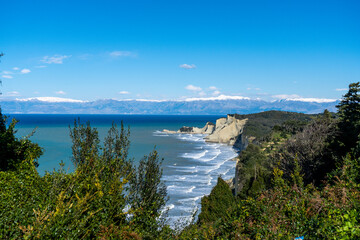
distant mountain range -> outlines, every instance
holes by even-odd
[[[319,113],[327,109],[334,112],[336,111],[336,104],[340,101],[334,100],[319,101],[315,99],[288,99],[273,101],[255,100],[244,97],[231,97],[200,99],[196,98],[181,100],[116,100],[108,99],[92,101],[72,100],[74,99],[47,97],[41,97],[37,98],[19,99],[12,100],[0,99],[0,105],[4,113],[9,114],[21,113],[22,114],[142,114],[165,115],[187,115],[191,114],[198,115],[215,115],[235,113],[243,114],[259,112],[269,110],[277,110],[308,113]]]

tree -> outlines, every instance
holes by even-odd
[[[235,194],[243,198],[250,195],[254,196],[268,187],[271,176],[271,168],[270,163],[267,157],[260,147],[260,146],[250,143],[246,149],[241,152],[239,160],[237,164],[236,170],[235,183]]]
[[[111,168],[115,171],[121,172],[124,176],[130,174],[131,168],[131,163],[128,157],[128,153],[130,145],[130,139],[129,141],[130,133],[130,127],[126,131],[122,121],[121,123],[120,130],[115,123],[112,123],[112,127],[109,129],[107,137],[105,137],[104,142],[104,148],[102,154],[102,160],[106,164],[107,168]]]
[[[100,147],[100,142],[97,129],[91,127],[89,121],[85,125],[75,119],[73,128],[70,127],[70,135],[73,143],[72,147],[73,153],[72,159],[78,172],[82,172],[88,175],[93,174],[94,169],[96,169],[96,175],[102,186],[103,192],[113,192],[113,187],[109,188],[108,186],[112,186],[117,182],[128,182],[127,186],[128,190],[128,202],[131,207],[130,211],[133,215],[132,220],[142,233],[158,231],[159,227],[157,218],[161,215],[161,211],[166,204],[167,198],[166,186],[161,179],[162,175],[161,163],[158,154],[155,150],[148,155],[141,159],[137,168],[133,166],[131,161],[128,158],[128,151],[130,144],[129,138],[130,130],[125,130],[122,122],[119,130],[114,122],[104,140],[103,148]]]
[[[161,164],[163,160],[159,159],[158,153],[155,150],[145,157],[140,162],[138,168],[134,170],[130,182],[130,203],[134,210],[134,221],[141,229],[153,232],[158,228],[157,221],[156,219],[161,215],[161,211],[164,207],[167,201],[167,193],[165,184],[161,181],[162,173]]]
[[[294,168],[293,160],[296,156],[304,173],[304,180],[306,184],[313,182],[313,183],[318,184],[326,177],[326,174],[336,168],[335,163],[329,143],[336,132],[336,120],[331,117],[331,116],[326,109],[324,113],[305,126],[303,130],[292,136],[279,150],[275,155],[275,158],[280,160],[286,178],[290,178],[290,175]]]
[[[199,214],[198,223],[204,223],[215,222],[221,218],[225,219],[229,217],[231,211],[236,206],[235,199],[229,186],[223,179],[219,177],[216,185],[208,196],[204,196],[201,200],[201,213]]]
[[[6,125],[7,119],[1,112],[1,107],[0,110],[0,171],[16,170],[19,168],[19,164],[27,160],[36,167],[38,166],[37,160],[43,153],[43,152],[39,145],[35,143],[33,143],[28,139],[33,133],[19,140],[15,135],[16,133],[15,126],[17,122],[14,118],[8,126]]]
[[[96,128],[91,128],[89,121],[85,125],[81,123],[79,118],[78,121],[74,120],[74,126],[73,130],[69,125],[70,132],[70,136],[72,140],[72,161],[76,167],[85,163],[87,158],[90,158],[98,156],[100,145],[99,146],[100,141],[98,136],[98,132]]]
[[[338,110],[339,121],[338,125],[340,132],[338,139],[339,141],[339,146],[340,156],[345,157],[346,153],[350,151],[356,147],[359,140],[360,128],[360,82],[355,83],[351,83],[349,86],[349,90],[343,97],[341,101],[337,106]]]
[[[1,51],[0,56],[0,58],[4,55]],[[0,84],[1,86],[2,82],[0,79]],[[2,94],[0,90],[0,96]]]

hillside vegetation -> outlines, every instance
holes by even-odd
[[[248,120],[244,128],[244,135],[248,137],[255,137],[260,140],[269,135],[271,132],[274,126],[279,126],[286,122],[288,126],[289,124],[299,125],[303,125],[317,115],[311,115],[302,113],[290,112],[278,111],[272,110],[274,111],[269,111],[257,113],[249,114],[235,114],[231,115],[238,119],[248,119]]]
[[[264,124],[263,130],[253,132],[249,135],[261,134],[257,135],[261,140],[249,145],[240,155],[237,166],[236,196],[231,196],[223,194],[231,189],[227,186],[219,183],[215,188],[223,188],[212,192],[208,198],[212,202],[206,201],[206,208],[202,209],[203,216],[209,216],[205,222],[201,217],[197,223],[187,227],[180,235],[180,239],[292,239],[299,237],[306,239],[360,239],[360,83],[354,83],[349,85],[349,90],[337,107],[338,111],[335,116],[327,111],[320,115],[308,117],[304,116],[303,120],[289,119],[276,126],[273,122],[277,121],[270,118],[268,122],[273,125],[269,132],[270,124]],[[265,116],[288,115],[285,113],[272,112],[253,122],[249,117],[249,123],[255,125],[262,124]],[[217,209],[225,203],[236,201],[235,205],[227,204],[226,213],[219,214],[211,209]],[[216,195],[221,192],[222,198]],[[237,117],[245,117],[243,114]],[[228,199],[224,200],[225,195]]]

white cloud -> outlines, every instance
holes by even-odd
[[[48,66],[42,65],[38,66],[35,66],[35,68],[46,68]]]
[[[213,92],[212,95],[217,96],[215,95],[220,95],[221,93],[221,92],[217,90]]]
[[[66,92],[65,92],[61,90],[59,91],[54,92],[59,95],[66,95]]]
[[[191,101],[201,101],[218,100],[250,100],[250,98],[241,96],[233,96],[221,95],[216,97],[200,98],[187,98],[184,100],[188,102]]]
[[[189,84],[191,85],[188,85],[184,88],[191,91],[202,91],[202,88],[196,86]]]
[[[20,93],[16,91],[11,91],[13,92],[8,92],[4,95],[12,97],[16,96],[20,96]]]
[[[48,64],[62,64],[64,59],[70,58],[72,56],[70,55],[55,55],[51,57],[47,56],[44,56],[42,60],[41,61]]]
[[[201,91],[200,93],[199,91],[199,96],[203,96],[202,97],[206,95],[207,94],[203,91]]]
[[[31,72],[31,70],[29,69],[25,69],[27,68],[23,69],[20,71],[22,74],[26,74]]]
[[[192,64],[191,65],[187,64],[182,64],[178,66],[181,68],[188,69],[192,69],[196,68],[196,65]]]
[[[2,75],[2,78],[12,79],[13,77],[14,76],[8,75]]]
[[[113,51],[112,53],[111,51],[109,55],[113,57],[134,57],[138,56],[134,53],[130,51]]]
[[[17,67],[13,67],[13,70],[19,70],[19,68]]]
[[[72,99],[67,98],[53,97],[36,97],[32,98],[28,98],[20,99],[16,98],[17,101],[30,101],[34,100],[46,102],[76,102],[80,103],[83,102],[87,102],[87,101]]]
[[[2,73],[7,75],[12,74],[14,74],[12,72],[8,71],[3,71]]]
[[[129,94],[131,93],[127,91],[120,91],[118,94],[124,95]]]
[[[338,88],[334,90],[338,91],[347,91],[349,89],[345,88]]]
[[[213,86],[211,86],[210,85],[209,90],[218,90],[217,87]]]

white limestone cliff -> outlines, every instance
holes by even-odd
[[[245,125],[248,119],[244,119],[240,120],[235,118],[235,117],[228,115],[227,118],[221,118],[216,121],[216,127],[214,132],[205,137],[205,141],[209,142],[220,143],[224,143],[237,147],[243,144],[242,141],[242,135],[244,128]]]
[[[181,130],[176,131],[172,131],[164,129],[163,132],[170,133],[175,133],[198,134],[205,134],[208,135],[204,138],[206,142],[221,143],[227,144],[235,147],[241,149],[245,148],[247,144],[247,139],[243,137],[242,132],[243,134],[244,127],[248,119],[244,119],[240,120],[231,115],[227,115],[227,118],[221,118],[217,119],[216,124],[208,122],[203,128],[193,127],[183,127],[179,129]]]

